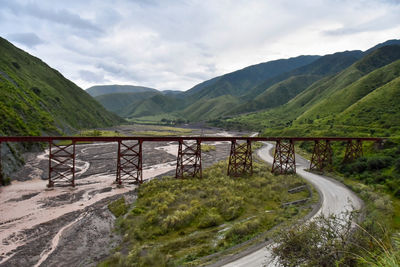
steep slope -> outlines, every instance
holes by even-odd
[[[364,54],[360,51],[356,50],[357,51],[352,51],[338,52],[333,54],[327,55],[321,57],[315,61],[309,64],[295,69],[291,71],[269,79],[265,81],[259,85],[251,89],[242,99],[250,100],[265,92],[273,85],[294,76],[310,75],[314,76],[320,76],[320,78],[335,74],[345,69],[361,58]]]
[[[158,90],[151,88],[139,86],[125,85],[96,85],[98,86],[93,86],[87,89],[86,90],[87,93],[94,97],[101,95],[117,93],[128,93],[149,92],[158,92]]]
[[[293,58],[276,60],[247,67],[243,69],[214,78],[198,85],[186,92],[187,99],[191,103],[203,98],[208,98],[208,99],[224,95],[240,96],[246,94],[248,90],[269,78],[288,72],[297,68],[311,63],[319,58],[319,56],[301,56]]]
[[[234,108],[230,112],[231,114],[235,114],[248,112],[265,109],[276,107],[282,105],[286,103],[291,99],[303,91],[315,82],[321,79],[321,76],[317,75],[299,75],[297,76],[292,76],[285,80],[277,83],[273,85],[259,95],[253,100],[251,100]]]
[[[0,38],[0,131],[1,135],[38,135],[68,133],[77,129],[109,126],[121,122],[120,118],[108,112],[88,94],[73,83],[65,78],[57,71],[51,68],[39,59],[19,49],[4,39]]]
[[[396,64],[389,64],[392,62],[400,59],[400,45],[382,47],[371,53],[366,56],[354,65],[355,73],[358,69],[360,75],[370,74],[350,84],[341,88],[336,87],[332,87],[336,89],[325,92],[326,97],[311,107],[302,115],[298,117],[297,121],[302,120],[307,120],[329,116],[339,113],[357,101],[377,88],[389,82],[394,79],[400,74]],[[386,68],[380,68],[386,65],[388,65]]]
[[[196,102],[185,109],[181,113],[183,117],[191,121],[201,121],[208,120],[219,117],[225,114],[229,111],[231,107],[239,104],[239,99],[233,96],[229,95],[225,95],[210,99],[201,99]]]
[[[116,93],[100,95],[95,97],[98,102],[109,111],[113,112],[121,117],[125,109],[129,106],[135,106],[139,104],[143,101],[156,95],[161,93],[150,91],[145,92],[129,93]]]
[[[376,88],[374,91],[362,98],[346,109],[336,117],[336,123],[346,125],[357,126],[361,126],[365,127],[366,125],[372,130],[376,128],[383,128],[389,131],[394,128],[392,132],[400,131],[400,75],[399,75],[394,79],[380,87]],[[397,61],[392,67],[397,68],[398,72],[400,69],[400,61]]]
[[[183,101],[177,98],[166,96],[161,94],[157,94],[140,102],[133,102],[124,108],[120,113],[124,118],[135,118],[139,117],[156,115],[171,112],[178,109],[182,108]]]
[[[368,131],[370,121],[365,121],[362,116],[350,115],[353,120],[349,120],[347,114],[361,114],[361,111],[357,112],[353,109],[361,104],[356,104],[363,99],[369,99],[369,94],[391,82],[396,80],[399,75],[400,46],[384,46],[367,55],[340,73],[334,76],[325,78],[313,84],[286,104],[267,111],[254,113],[233,118],[222,121],[215,121],[216,124],[227,126],[247,126],[259,130],[266,129],[265,134],[276,135],[274,134],[290,135],[310,133],[319,134],[327,134],[331,135],[335,134],[333,127],[336,129],[342,127],[342,125],[358,120],[357,125],[364,125],[366,131]],[[397,83],[391,86],[394,90],[400,90],[400,88],[396,88]],[[357,128],[351,129],[347,127],[346,131],[352,131]],[[338,133],[344,132],[339,130]]]

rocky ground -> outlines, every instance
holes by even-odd
[[[112,232],[114,219],[107,207],[109,202],[124,195],[127,200],[133,202],[136,196],[135,191],[136,185],[130,184],[120,188],[115,185],[117,148],[117,143],[77,144],[76,151],[76,162],[77,168],[76,187],[56,187],[50,190],[46,189],[48,173],[48,151],[37,153],[28,153],[24,156],[26,165],[12,176],[14,182],[9,186],[0,188],[0,266],[89,266],[94,265],[109,254],[110,250],[119,243],[120,237]],[[175,174],[177,143],[147,142],[143,144],[143,179]],[[211,165],[217,161],[227,158],[229,154],[230,144],[225,142],[209,143],[216,146],[216,151],[202,153],[202,160],[203,168]],[[243,135],[240,133],[228,133],[210,129],[205,130],[197,129],[192,132],[193,135]],[[114,129],[125,136],[142,129],[134,126],[120,126]]]

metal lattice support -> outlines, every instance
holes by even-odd
[[[193,177],[197,176],[202,177],[201,149],[201,141],[196,139],[196,142],[192,144],[186,144],[183,140],[179,140],[176,173],[176,178],[184,178],[184,176],[189,176]]]
[[[283,140],[279,140],[275,142],[277,143],[276,144],[274,156],[274,161],[272,167],[272,173],[278,174],[295,173],[296,173],[295,156],[294,141],[292,140],[288,140],[288,142]]]
[[[314,148],[310,164],[310,170],[315,170],[322,171],[327,168],[331,171],[332,165],[332,154],[333,154],[330,142],[331,141],[327,140],[323,141],[315,140]]]
[[[246,173],[252,175],[253,171],[252,161],[252,157],[251,140],[246,140],[248,141],[239,145],[236,140],[231,142],[231,148],[229,160],[228,170],[227,174],[230,176],[237,177],[242,175]]]
[[[55,184],[60,185],[68,185],[75,186],[75,140],[69,145],[59,145],[55,144],[54,140],[49,142],[49,180],[48,187],[53,187]]]
[[[121,141],[118,141],[118,149],[117,170],[116,181],[120,186],[123,182],[132,183],[137,183],[141,184],[143,182],[142,159],[142,146],[143,140],[138,140],[135,144],[131,145],[125,144]]]
[[[2,165],[2,158],[1,154],[2,142],[0,142],[0,186],[4,184],[3,178]]]
[[[362,141],[360,140],[355,140],[355,142],[352,141],[354,140],[349,140],[347,143],[345,155],[343,161],[345,163],[353,162],[356,159],[363,156]]]

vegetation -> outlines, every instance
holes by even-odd
[[[192,129],[175,127],[165,126],[159,126],[161,125],[156,126],[146,127],[145,125],[141,125],[143,130],[139,130],[131,133],[134,135],[139,136],[175,136],[188,135],[192,133]]]
[[[392,224],[397,212],[395,206],[400,200],[392,199],[388,195],[381,193],[377,193],[373,186],[368,186],[350,179],[344,179],[343,182],[347,184],[353,191],[358,192],[366,205],[363,213],[365,217],[360,224],[353,224],[352,220],[356,222],[359,217],[359,213],[345,214],[340,216],[320,217],[310,223],[285,231],[281,231],[276,234],[275,241],[279,245],[273,248],[273,253],[274,259],[284,266],[399,266],[400,260],[400,253],[398,245],[399,239],[396,233],[400,228],[400,224],[395,226]]]
[[[118,218],[119,217],[126,214],[128,210],[128,208],[125,202],[125,198],[123,197],[122,197],[117,200],[113,202],[108,205],[109,210],[113,213],[114,216]]]
[[[201,144],[201,150],[202,152],[206,152],[215,151],[216,150],[216,146],[212,145],[205,144]]]
[[[101,266],[116,265],[147,266],[146,264],[158,262],[160,266],[195,265],[200,263],[203,256],[226,249],[249,239],[289,219],[302,216],[307,213],[310,209],[299,207],[282,207],[281,203],[303,198],[308,196],[308,192],[301,192],[294,194],[287,193],[288,189],[303,183],[296,175],[283,176],[273,176],[263,165],[255,164],[254,169],[254,175],[250,177],[231,178],[226,176],[227,162],[220,162],[211,168],[204,171],[202,179],[185,179],[181,180],[170,178],[156,179],[144,184],[139,188],[137,201],[129,210],[125,216],[120,216],[117,220],[117,230],[124,238],[124,242],[114,255],[105,261]]]
[[[0,38],[0,87],[0,135],[36,135],[70,133],[78,129],[108,126],[122,122],[118,117],[108,112],[81,89],[65,78],[61,74],[44,63],[40,60],[17,48],[4,39]]]
[[[94,97],[96,97],[102,95],[113,94],[117,94],[121,93],[123,94],[128,93],[133,93],[152,92],[157,94],[158,90],[151,88],[141,86],[123,85],[96,85],[98,86],[93,86],[87,89],[86,90],[87,93]]]

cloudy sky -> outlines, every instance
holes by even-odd
[[[254,64],[271,60],[296,56],[303,54],[326,54],[347,50],[365,50],[378,43],[391,39],[400,39],[400,0],[197,0],[120,0],[112,1],[90,0],[39,0],[35,1],[9,0],[0,0],[0,36],[41,59],[83,88],[99,84],[127,84],[147,86],[163,90],[186,90],[204,80]]]

